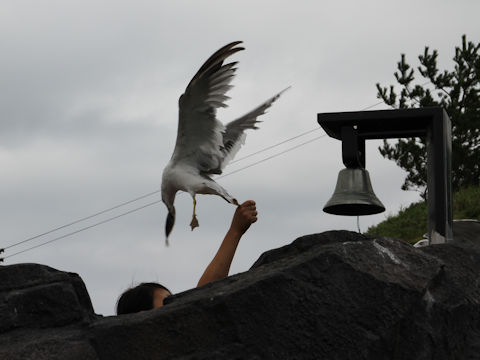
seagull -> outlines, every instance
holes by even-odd
[[[177,191],[189,192],[193,200],[193,215],[190,225],[192,230],[199,226],[196,214],[196,194],[211,194],[220,196],[228,202],[238,206],[238,201],[234,198],[221,186],[212,179],[211,175],[219,175],[225,167],[233,158],[245,141],[247,129],[257,129],[257,117],[263,114],[280,96],[286,89],[277,94],[243,116],[225,125],[216,118],[216,108],[227,107],[225,103],[229,98],[226,94],[232,87],[231,82],[235,74],[237,62],[223,63],[227,58],[245,48],[240,47],[241,41],[236,41],[228,44],[221,48],[208,58],[188,84],[184,93],[179,99],[179,117],[176,144],[170,160],[163,172],[161,189],[162,199],[168,210],[165,228],[166,244],[175,222],[175,211],[174,202]]]

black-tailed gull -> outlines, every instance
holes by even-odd
[[[225,125],[216,119],[216,110],[220,107],[226,107],[225,101],[230,98],[224,94],[232,87],[231,82],[235,74],[237,62],[223,64],[226,58],[245,48],[237,46],[242,42],[238,41],[224,46],[212,55],[201,67],[189,83],[184,93],[179,100],[179,118],[176,144],[171,159],[163,171],[161,191],[163,201],[168,209],[165,231],[167,244],[169,235],[174,225],[175,219],[175,211],[174,202],[177,191],[181,190],[189,193],[193,199],[193,216],[190,225],[192,230],[199,225],[195,214],[196,202],[196,194],[212,194],[220,196],[230,203],[238,205],[237,200],[230,195],[227,191],[213,180],[210,176],[216,174],[221,174],[223,169],[235,155],[245,140],[245,129],[257,129],[257,117],[263,114],[286,89],[276,95],[245,115]]]

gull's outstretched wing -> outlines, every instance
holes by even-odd
[[[224,125],[216,119],[216,109],[220,107],[226,107],[225,101],[230,98],[224,94],[232,87],[230,83],[234,76],[237,62],[224,64],[224,60],[244,48],[236,46],[242,42],[238,41],[224,46],[212,55],[201,67],[189,83],[184,93],[179,100],[179,118],[177,138],[172,160],[176,164],[181,163],[195,167],[202,173],[214,173],[219,168],[224,156],[222,152]]]
[[[223,149],[224,157],[221,166],[221,170],[231,161],[245,141],[246,135],[244,131],[247,129],[258,129],[256,124],[262,122],[257,120],[257,117],[265,113],[268,108],[287,90],[291,87],[288,87],[269,99],[259,106],[245,115],[227,124],[223,138]]]

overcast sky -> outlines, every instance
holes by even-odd
[[[217,113],[224,122],[237,118],[285,87],[293,85],[262,118],[261,130],[250,132],[238,158],[315,128],[317,112],[357,111],[377,103],[375,83],[393,84],[396,64],[403,52],[412,65],[418,65],[417,57],[426,45],[439,50],[439,65],[451,69],[455,46],[460,45],[462,33],[475,42],[480,41],[479,0],[441,1],[221,1],[12,1],[0,1],[0,248],[159,189],[162,171],[171,156],[176,136],[178,101],[191,77],[212,53],[230,41],[242,40],[246,49],[231,58],[240,62],[228,108]],[[164,226],[167,210],[161,203],[5,260],[5,264],[32,262],[79,274],[86,283],[97,314],[112,315],[118,295],[130,285],[145,281],[159,281],[176,293],[194,287],[227,231],[235,208],[219,197],[199,196],[197,210],[200,227],[190,232],[192,200],[184,193],[176,199],[177,218],[168,249],[164,245]],[[356,218],[328,215],[321,210],[333,192],[338,172],[342,167],[340,141],[324,137],[295,150],[218,180],[239,201],[255,199],[260,217],[241,241],[230,274],[246,271],[263,251],[286,245],[299,236],[334,229],[357,230]],[[406,173],[378,154],[378,142],[367,142],[367,165],[375,191],[388,210],[382,214],[360,218],[362,232],[420,198],[416,193],[399,190]],[[159,193],[90,220],[6,250],[5,256],[160,199]],[[283,145],[227,167],[225,174],[324,134],[320,129]],[[379,104],[374,110],[387,108]]]

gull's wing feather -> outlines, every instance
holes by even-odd
[[[196,167],[202,173],[215,173],[215,169],[218,169],[224,156],[222,152],[224,125],[216,119],[216,109],[220,107],[226,107],[225,102],[230,98],[224,94],[232,87],[230,83],[234,76],[236,62],[224,64],[224,60],[244,48],[236,46],[242,42],[233,42],[223,47],[213,54],[201,67],[189,83],[184,93],[179,100],[179,120],[176,145],[171,159],[176,163],[181,162]]]
[[[227,124],[223,138],[223,149],[224,157],[221,166],[221,170],[231,161],[245,141],[246,136],[245,131],[247,129],[258,129],[256,124],[262,122],[257,120],[258,116],[265,114],[266,110],[287,90],[291,87],[288,87],[266,101],[256,108],[245,115]]]

